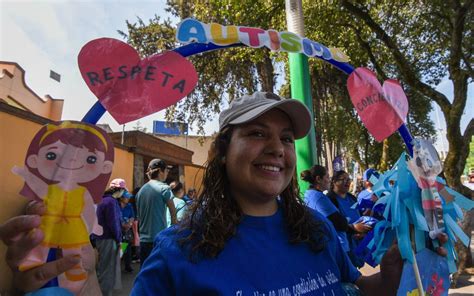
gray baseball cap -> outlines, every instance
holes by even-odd
[[[311,115],[307,107],[302,103],[294,99],[286,99],[269,92],[256,92],[251,95],[245,95],[240,98],[233,100],[230,104],[229,108],[222,111],[219,117],[219,131],[229,125],[236,125],[245,123],[251,121],[256,118],[273,109],[273,108],[277,108],[287,114],[291,121],[293,126],[295,139],[300,139],[307,135],[311,127]]]

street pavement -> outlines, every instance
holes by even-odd
[[[140,268],[140,264],[138,263],[132,263],[132,267],[134,270],[133,272],[129,273],[122,272],[122,283],[123,289],[114,291],[113,295],[116,296],[128,296],[130,293],[132,289],[134,280],[137,275]]]

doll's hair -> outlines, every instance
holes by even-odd
[[[114,151],[113,144],[106,132],[95,126],[81,122],[69,121],[61,121],[47,124],[40,129],[31,142],[25,158],[25,165],[29,171],[41,179],[49,185],[57,183],[57,182],[49,180],[42,176],[36,168],[32,168],[27,164],[27,160],[30,155],[38,155],[40,149],[45,146],[59,141],[64,144],[80,148],[83,147],[91,151],[95,152],[96,150],[104,153],[105,161],[109,161],[113,162],[114,158]],[[103,193],[112,172],[105,174],[101,174],[96,178],[88,182],[79,184],[87,189],[96,203],[100,202]],[[21,195],[35,199],[39,198],[26,183],[20,192]]]

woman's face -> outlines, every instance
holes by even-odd
[[[320,190],[323,191],[327,190],[329,189],[330,181],[329,175],[327,172],[322,178],[318,177],[317,176],[318,180],[317,186],[318,185]]]
[[[273,109],[250,122],[236,126],[233,130],[229,146],[226,155],[225,164],[232,194],[237,201],[242,200],[252,203],[264,203],[275,199],[288,185],[294,175],[296,158],[294,144],[294,134],[290,119],[285,113],[277,109]]]
[[[335,180],[334,187],[335,188],[337,192],[344,194],[348,192],[350,187],[351,181],[348,174],[344,174],[340,176]]]

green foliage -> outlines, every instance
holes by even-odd
[[[287,55],[279,53],[273,53],[266,49],[233,48],[190,57],[199,75],[198,87],[188,97],[167,110],[167,119],[197,124],[200,134],[206,121],[212,118],[230,101],[240,95],[260,89],[278,92],[275,81],[282,81],[279,93],[289,96],[290,85],[282,79],[287,71]],[[391,50],[384,45],[380,36],[336,1],[303,1],[306,37],[331,47],[340,47],[351,59],[351,65],[366,66],[375,70],[379,76],[380,82],[391,77],[401,81],[409,100],[408,126],[414,136],[431,138],[435,135],[433,124],[428,116],[431,109],[431,99],[405,82]],[[447,60],[451,43],[447,31],[449,24],[443,20],[451,15],[444,1],[422,1],[395,0],[390,1],[361,1],[357,2],[387,34],[393,37],[410,66],[415,77],[420,77],[424,82],[434,85],[447,75]],[[345,87],[347,76],[331,66],[316,59],[310,59],[310,67],[318,149],[328,159],[327,142],[338,151],[344,151],[365,166],[378,166],[382,156],[382,144],[375,142],[362,125],[351,103]],[[285,9],[284,1],[251,1],[247,0],[233,1],[184,1],[168,1],[167,11],[180,19],[192,17],[206,23],[214,22],[225,25],[251,26],[282,31],[286,30]],[[179,46],[175,42],[175,32],[169,20],[161,20],[156,17],[145,24],[140,18],[134,23],[127,22],[128,31],[121,35],[144,56]],[[391,164],[396,160],[403,147],[398,135],[389,137],[385,162]],[[472,43],[462,45],[472,51]],[[472,36],[465,32],[466,40],[472,40]]]

